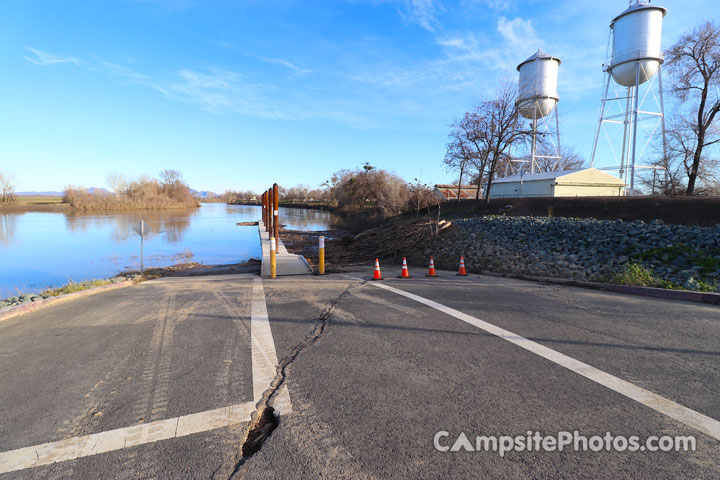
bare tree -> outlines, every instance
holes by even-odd
[[[717,130],[712,128],[716,116],[720,109],[720,99],[717,88],[720,81],[720,28],[712,22],[706,22],[684,36],[666,52],[667,65],[673,77],[672,92],[680,101],[676,115],[684,118],[687,129],[683,131],[691,134],[691,138],[687,138],[684,147],[691,156],[686,162],[688,178],[686,194],[691,195],[695,192],[696,182],[701,171],[701,163],[705,160],[703,156],[704,149],[720,141]]]
[[[510,159],[510,150],[514,145],[523,141],[527,138],[528,132],[519,128],[519,111],[516,104],[517,94],[516,88],[507,82],[501,86],[495,99],[483,102],[476,110],[481,120],[480,130],[481,134],[480,138],[484,145],[488,155],[487,168],[487,188],[485,192],[485,200],[489,203],[490,199],[489,195],[494,175],[499,164]]]
[[[444,164],[450,168],[463,166],[458,183],[462,184],[462,174],[470,169],[475,170],[471,177],[473,183],[477,185],[476,198],[478,201],[489,158],[489,151],[485,137],[483,119],[479,111],[481,107],[476,107],[451,125],[450,140],[447,146]],[[457,195],[460,199],[460,188]]]
[[[545,172],[582,169],[586,162],[585,159],[573,148],[568,146],[563,148],[560,159],[546,158],[540,158],[536,159],[537,172]],[[551,156],[555,154],[554,150],[549,146],[543,144],[537,149],[540,156]]]
[[[15,199],[15,195],[14,194],[15,188],[12,177],[9,173],[0,172],[0,204],[9,204],[14,203]]]
[[[367,206],[373,214],[386,217],[400,213],[408,206],[409,195],[406,181],[384,170],[378,169],[366,162],[361,169],[353,171],[344,170],[335,173],[331,180],[331,192],[336,204],[341,209],[353,213],[364,212]]]
[[[457,201],[461,201],[461,193],[463,176],[471,161],[471,148],[468,144],[468,140],[464,134],[465,130],[460,123],[465,119],[454,122],[451,126],[450,140],[446,147],[446,153],[443,162],[448,171],[459,171],[457,197]]]
[[[183,182],[183,178],[182,173],[176,170],[166,169],[159,173],[160,180],[163,185],[175,185]]]
[[[176,170],[166,169],[159,173],[162,192],[170,198],[183,202],[192,202],[192,195],[189,187],[185,182],[182,173]]]
[[[128,186],[128,181],[123,175],[116,171],[112,171],[106,178],[106,182],[117,199],[127,190]]]

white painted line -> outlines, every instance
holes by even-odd
[[[254,402],[244,403],[169,419],[88,435],[0,453],[0,474],[79,458],[169,439],[176,438],[207,431],[235,424],[249,421],[255,408]]]
[[[251,312],[252,369],[253,383],[253,398],[255,402],[259,401],[265,391],[271,384],[276,374],[278,362],[268,316],[262,279],[257,277],[254,280],[252,297]],[[287,385],[283,385],[278,393],[273,406],[279,414],[289,414],[292,410]]]
[[[714,419],[605,372],[540,344],[467,314],[433,301],[381,283],[370,283],[368,284],[397,294],[413,300],[461,320],[566,368],[593,381],[642,404],[690,427],[708,435],[716,440],[720,440],[720,422]]]

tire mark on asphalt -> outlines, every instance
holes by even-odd
[[[158,316],[151,338],[148,354],[145,361],[140,392],[133,411],[133,417],[139,423],[148,423],[154,420],[159,420],[167,410],[169,399],[169,392],[172,362],[172,347],[174,340],[174,332],[176,325],[192,314],[206,297],[204,293],[183,303],[181,307],[177,307],[177,292],[172,292],[167,295],[167,303],[164,315]],[[156,472],[159,467],[154,459],[146,454],[148,450],[141,448],[132,448],[124,462],[120,478],[135,478],[140,471],[149,478],[155,478],[153,474],[161,476],[161,472]],[[138,438],[128,437],[130,441],[137,441],[141,432],[137,432]]]
[[[242,347],[241,342],[249,339],[250,331],[246,323],[249,319],[249,307],[247,300],[252,293],[251,288],[244,287],[244,292],[235,295],[228,292],[223,292],[220,287],[211,286],[212,295],[217,299],[233,322],[234,332],[226,334],[221,355],[222,364],[220,373],[217,378],[215,384],[219,394],[225,404],[231,404],[243,395],[243,367],[249,367],[247,349]],[[224,457],[232,456],[237,450],[243,436],[245,424],[239,424],[230,426],[215,434],[219,436],[217,448],[222,449]],[[238,308],[228,297],[230,295],[244,300],[242,308]],[[248,312],[241,315],[241,310]]]
[[[98,430],[102,414],[100,407],[103,397],[107,397],[108,391],[113,394],[112,386],[126,379],[117,377],[117,373],[125,369],[136,352],[130,352],[120,361],[115,363],[102,379],[92,386],[84,396],[85,401],[78,403],[78,409],[83,408],[81,412],[64,420],[62,425],[55,432],[62,439],[67,439]],[[75,472],[73,466],[74,462],[61,462],[52,467],[50,471],[46,472],[43,477],[49,480],[56,480],[72,478]],[[123,311],[129,306],[131,302],[121,302],[114,311]],[[146,320],[151,317],[151,314],[141,315],[138,320]]]

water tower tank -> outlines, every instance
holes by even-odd
[[[628,87],[635,86],[636,82],[636,64],[640,62],[639,85],[653,77],[663,60],[661,47],[662,21],[667,12],[665,8],[653,5],[646,1],[638,1],[612,20],[611,27],[613,34],[613,43],[612,58],[610,67],[613,78],[618,84]]]
[[[541,119],[550,113],[559,100],[557,90],[558,68],[561,62],[558,58],[551,56],[539,49],[536,53],[520,64],[517,68],[519,75],[518,107],[521,115],[529,119]]]

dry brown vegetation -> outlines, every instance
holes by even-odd
[[[14,188],[14,184],[12,183],[10,175],[6,173],[0,172],[0,204],[11,204],[15,202]]]
[[[90,192],[84,188],[67,187],[64,192],[63,201],[75,208],[83,210],[155,209],[182,208],[192,208],[198,206],[197,200],[193,198],[189,186],[183,181],[181,173],[173,170],[166,170],[160,173],[160,180],[142,177],[134,181],[128,181],[117,174],[112,174],[108,178],[108,182],[114,190],[114,193],[100,192]]]

